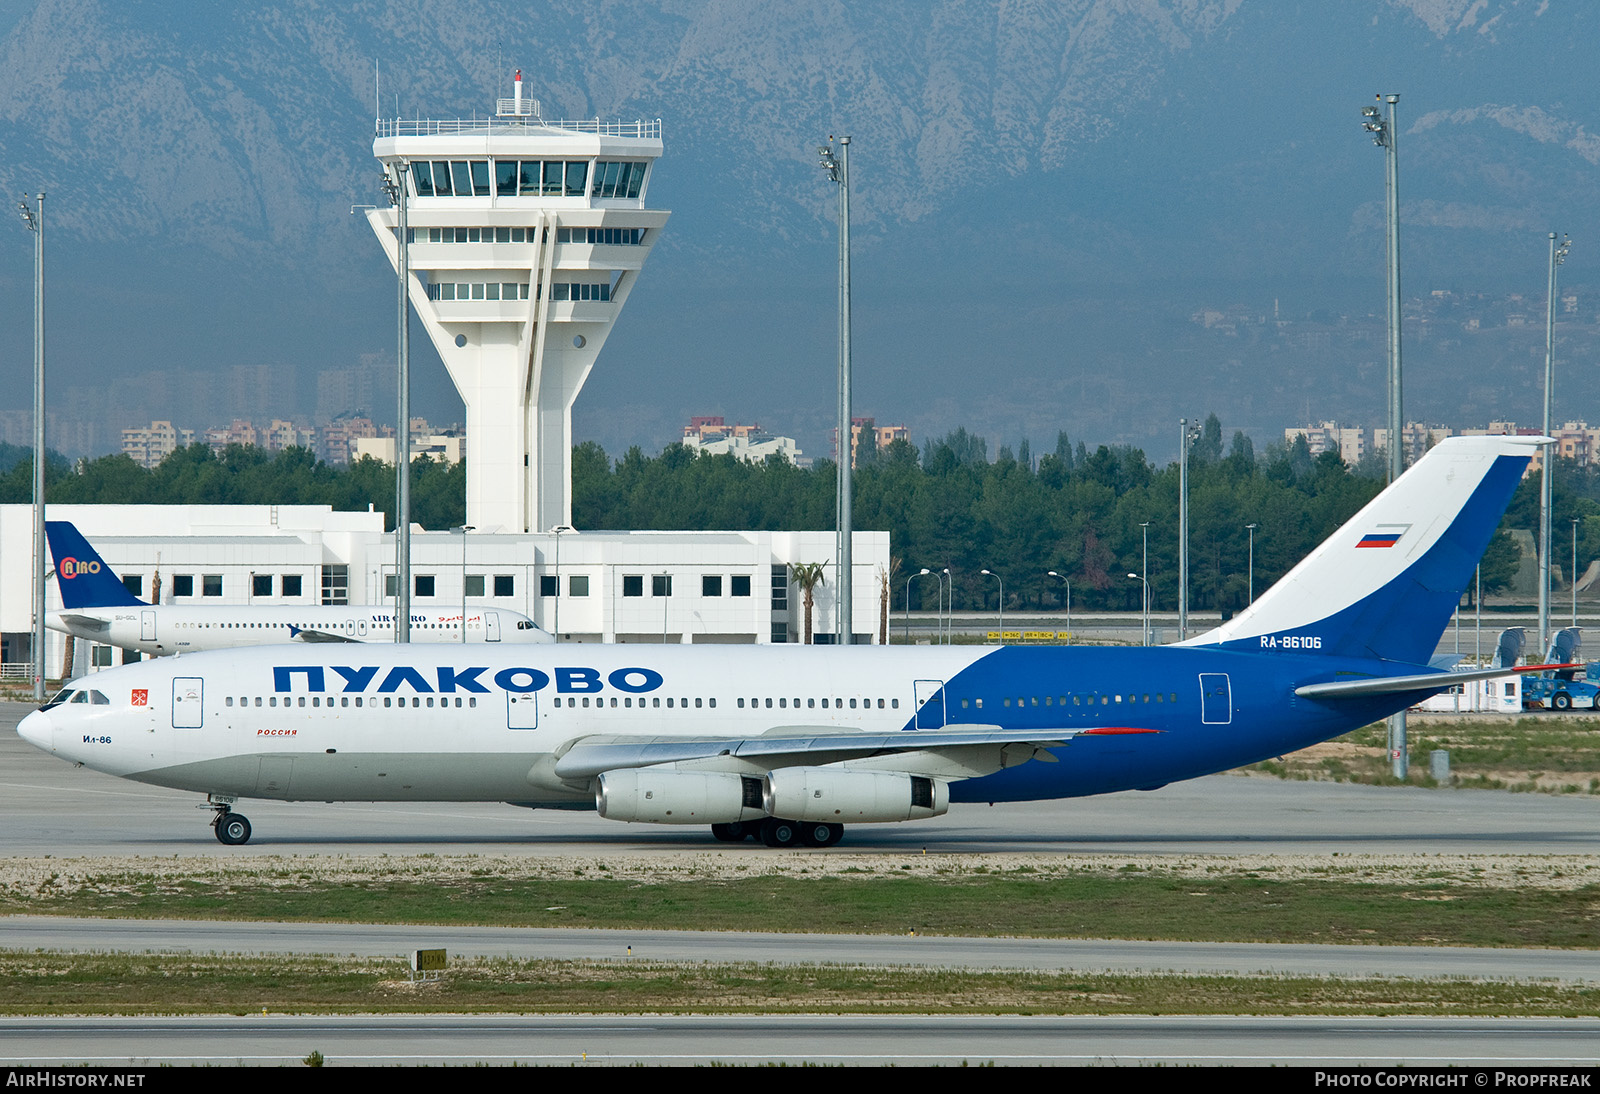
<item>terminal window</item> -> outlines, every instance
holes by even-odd
[[[514,595],[514,575],[494,575],[494,597],[508,597]]]
[[[414,595],[421,597],[431,597],[435,595],[435,575],[416,575],[414,579]]]
[[[193,575],[174,575],[172,582],[172,596],[177,597],[189,597],[194,595],[194,580]]]
[[[264,597],[272,595],[273,580],[271,575],[253,574],[251,578],[252,596]]]
[[[298,597],[302,595],[302,575],[282,575],[281,582],[281,595],[285,597]]]
[[[624,575],[623,580],[623,597],[643,597],[643,575]]]
[[[128,592],[134,596],[138,597],[142,597],[143,593],[143,580],[142,575],[124,575],[122,581]]]
[[[589,595],[589,577],[585,575],[571,575],[568,581],[568,595],[572,597],[585,597]]]
[[[670,597],[672,593],[672,580],[671,575],[652,575],[652,597]]]
[[[469,597],[483,597],[485,593],[485,575],[480,574],[470,575],[465,576],[465,595]]]
[[[730,595],[734,597],[751,597],[751,577],[747,575],[731,575],[730,580]]]
[[[348,593],[349,581],[347,564],[331,564],[321,567],[321,603],[325,605],[345,605],[349,603]],[[396,595],[392,591],[388,595]]]
[[[559,588],[559,581],[557,577],[553,575],[541,575],[540,580],[540,597],[554,597],[558,596]]]
[[[223,593],[223,580],[220,574],[202,575],[202,587],[203,595],[207,597],[221,597]]]
[[[722,597],[722,577],[718,575],[702,575],[702,597]]]

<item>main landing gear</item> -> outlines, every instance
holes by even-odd
[[[241,814],[232,812],[227,803],[214,803],[213,807],[216,812],[212,825],[217,839],[224,845],[234,846],[246,844],[250,838],[252,829],[248,819]]]
[[[842,838],[845,827],[841,824],[822,822],[800,822],[770,817],[758,822],[737,822],[713,824],[710,829],[717,840],[727,842],[739,842],[749,838],[758,839],[770,847],[789,847],[799,845],[818,848],[832,846]]]

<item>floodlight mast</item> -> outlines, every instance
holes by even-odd
[[[1363,108],[1364,128],[1373,134],[1374,143],[1386,151],[1387,309],[1389,349],[1388,435],[1389,481],[1393,483],[1404,471],[1404,452],[1401,365],[1401,324],[1397,141],[1396,106],[1399,94],[1379,94],[1374,97],[1388,106],[1387,118],[1382,117],[1376,105]],[[1402,782],[1407,777],[1408,749],[1405,713],[1401,711],[1389,718],[1389,745],[1393,775]]]
[[[1552,547],[1553,479],[1555,453],[1553,445],[1543,449],[1542,455],[1539,558],[1539,656],[1548,654],[1551,633],[1550,616],[1550,558]],[[1552,411],[1554,331],[1554,309],[1557,281],[1557,268],[1562,265],[1571,245],[1570,236],[1566,236],[1558,247],[1556,232],[1550,232],[1547,299],[1546,354],[1544,384],[1542,436],[1551,437],[1553,424]]]
[[[850,244],[849,227],[849,136],[837,137],[838,153],[834,153],[835,138],[830,134],[827,144],[818,148],[821,165],[839,192],[839,324],[837,486],[837,577],[836,596],[839,606],[836,614],[837,642],[848,645],[853,643],[853,612],[852,425]]]
[[[33,444],[33,515],[34,519],[32,672],[35,701],[43,703],[45,696],[46,661],[45,656],[46,577],[47,571],[44,525],[45,512],[44,309],[44,258],[43,219],[44,191],[36,194],[37,212],[28,204],[26,197],[19,201],[19,211],[26,227],[34,235],[35,249],[34,368]],[[63,680],[70,674],[70,666],[63,666]]]

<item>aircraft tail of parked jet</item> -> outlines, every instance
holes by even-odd
[[[51,555],[54,561],[63,607],[68,610],[86,608],[149,606],[126,589],[119,577],[87,541],[72,523],[64,521],[46,521],[46,534]]]
[[[1535,449],[1549,441],[1534,436],[1448,439],[1392,484],[1250,606],[1226,623],[1184,644],[1254,651],[1300,650],[1337,656],[1427,665]]]

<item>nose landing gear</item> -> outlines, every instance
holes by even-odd
[[[248,819],[241,814],[232,812],[230,801],[213,799],[209,803],[215,814],[211,823],[217,839],[224,845],[234,846],[246,844],[250,838],[252,829]]]

